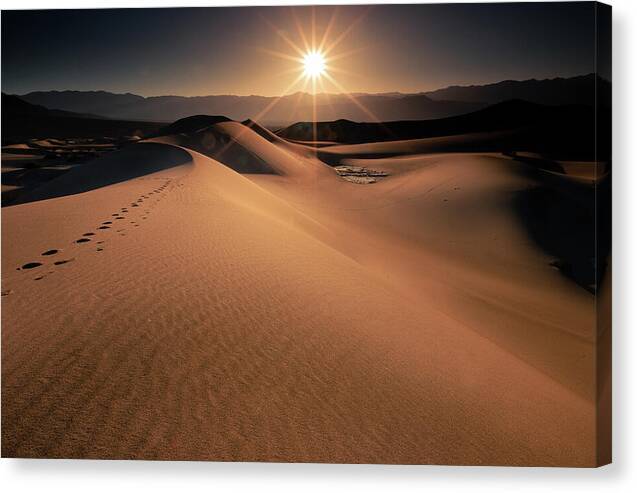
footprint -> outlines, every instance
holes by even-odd
[[[43,265],[42,263],[38,262],[30,262],[25,264],[20,268],[17,270],[21,270],[19,269],[25,270],[35,268],[40,266]]]
[[[79,244],[82,243],[84,243],[92,241],[88,238],[81,238],[77,240],[74,242]]]
[[[101,226],[97,229],[105,230],[106,229],[110,229],[110,227],[108,226]]]
[[[74,261],[73,257],[72,259],[67,259],[54,262],[54,265],[61,265]]]
[[[93,236],[95,235],[95,233],[89,232],[82,235],[86,237]]]
[[[103,250],[103,248],[99,247],[95,250],[98,252],[104,251]]]
[[[106,225],[112,224],[112,221],[106,221],[101,224]]]
[[[40,276],[39,276],[33,279],[36,281],[40,280],[44,278],[44,275]]]
[[[10,289],[5,289],[7,290],[2,290],[1,295],[2,296],[6,296],[14,292]]]
[[[41,254],[43,256],[48,256],[53,255],[59,252],[59,250],[55,249],[51,249],[46,251]]]
[[[117,217],[114,219],[119,220],[126,219],[123,217]]]

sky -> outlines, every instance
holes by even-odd
[[[482,84],[509,79],[567,77],[594,72],[595,19],[593,2],[558,3],[386,5],[364,6],[201,8],[19,11],[2,11],[2,92],[21,95],[35,90],[101,90],[146,96],[167,95],[189,96],[223,94],[276,96],[314,88],[299,77],[302,67],[295,46],[305,53],[305,42],[312,46],[312,24],[316,48],[324,38],[324,48],[334,45],[327,57],[327,76],[316,79],[316,92],[395,92],[413,93],[452,85]]]

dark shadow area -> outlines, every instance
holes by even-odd
[[[80,165],[41,186],[29,193],[21,194],[12,205],[76,194],[100,188],[136,178],[191,162],[191,156],[187,151],[170,145],[151,143],[140,143],[128,147],[117,152],[113,152],[96,159]]]
[[[537,168],[558,173],[565,173],[563,166],[559,163],[553,160],[542,157],[528,156],[521,155],[514,151],[504,151],[503,155],[514,158],[515,160],[529,165]]]
[[[539,153],[550,159],[599,161],[610,160],[611,144],[610,123],[610,110],[601,108],[596,112],[594,107],[585,105],[547,106],[516,100],[504,102],[469,114],[436,120],[371,123],[357,123],[345,120],[330,122],[318,122],[316,140],[323,141],[334,141],[344,144],[355,144],[423,139],[428,141],[420,143],[418,152],[494,152],[511,151]],[[302,122],[278,131],[280,136],[297,141],[314,141],[313,126],[308,122]],[[347,155],[347,157],[389,157],[400,153],[389,150],[376,154]],[[329,147],[318,153],[327,164],[334,164]],[[596,135],[596,124],[599,131]]]
[[[276,142],[281,140],[276,134],[265,128],[260,125],[251,119],[247,119],[240,123],[249,128],[262,137],[270,142]]]
[[[239,144],[232,142],[217,152],[202,152],[217,160],[228,167],[239,173],[246,174],[277,174],[275,170],[268,163]]]
[[[16,188],[2,191],[2,205],[3,207],[16,203],[20,196],[30,193],[43,184],[56,178],[68,171],[68,168],[58,167],[49,167],[45,168],[28,168],[16,169],[2,172],[2,185]]]
[[[612,230],[612,173],[610,172],[598,181],[596,193],[596,211],[597,215],[596,220],[597,231],[596,240],[596,248],[597,252],[596,259],[597,283],[598,289],[608,285],[608,290],[612,290],[611,283]]]
[[[123,143],[118,145],[112,143],[104,144],[95,143],[93,139],[70,139],[66,140],[47,139],[39,141],[29,141],[26,148],[4,147],[2,154],[2,207],[16,203],[22,194],[27,194],[48,182],[58,177],[81,164],[86,163],[98,157],[128,144]]]
[[[184,133],[173,136],[179,144],[218,161],[236,172],[244,174],[276,174],[276,171],[272,168],[270,164],[234,140],[235,139],[231,136],[216,128],[214,124],[192,133]],[[246,129],[246,132],[251,132],[253,129]]]
[[[512,205],[533,241],[555,259],[550,264],[567,277],[591,293],[595,294],[604,276],[610,252],[610,221],[596,221],[610,206],[610,175],[607,175],[595,185],[590,185],[561,176],[547,173],[540,167],[520,167],[519,172],[535,180],[538,186],[518,191],[512,199]]]
[[[254,174],[276,174],[269,163],[268,163],[232,139],[232,137],[217,131],[213,127],[205,130],[188,137],[188,147],[193,149],[218,161],[230,168],[239,173]]]
[[[388,158],[406,155],[440,153],[473,152],[500,152],[504,149],[515,148],[516,144],[521,142],[525,129],[512,130],[436,137],[416,142],[395,142],[377,145],[371,142],[369,148],[333,146],[317,149],[317,157],[326,164],[333,166],[339,165],[343,159],[371,159]]]
[[[161,125],[145,122],[132,122],[98,119],[59,117],[40,117],[36,118],[14,117],[15,118],[5,117],[3,112],[2,135],[2,145],[23,142],[30,139],[51,138],[101,138],[108,137],[118,141],[130,136],[143,137]]]
[[[176,121],[169,125],[163,127],[153,134],[153,136],[164,136],[177,134],[198,132],[218,123],[233,121],[224,116],[198,115],[188,117],[183,118]]]

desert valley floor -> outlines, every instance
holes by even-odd
[[[350,145],[308,145],[287,141],[256,125],[220,121],[202,132],[177,133],[126,146],[67,172],[30,192],[22,202],[2,208],[2,448],[4,456],[155,459],[591,466],[596,463],[595,422],[595,298],[582,279],[570,278],[533,236],[534,220],[527,218],[528,204],[554,199],[556,189],[570,198],[590,191],[595,172],[591,163],[570,163],[565,174],[535,167],[533,162],[498,153],[454,152],[458,139],[480,139],[470,136]],[[383,172],[369,184],[349,182],[326,163],[364,174],[369,170]]]

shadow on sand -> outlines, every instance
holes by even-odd
[[[126,181],[191,162],[191,156],[187,151],[171,145],[152,143],[139,143],[119,151],[110,153],[99,158],[77,166],[31,191],[18,195],[11,205],[27,203],[81,193]]]
[[[606,175],[595,184],[590,184],[574,180],[567,176],[556,173],[558,164],[549,160],[520,158],[513,158],[528,165],[517,168],[518,172],[535,181],[537,186],[518,191],[513,198],[513,207],[533,240],[547,253],[556,258],[550,263],[553,267],[591,293],[596,293],[605,273],[610,250],[610,221],[602,220],[610,210],[610,174]],[[547,169],[554,173],[546,173]]]

